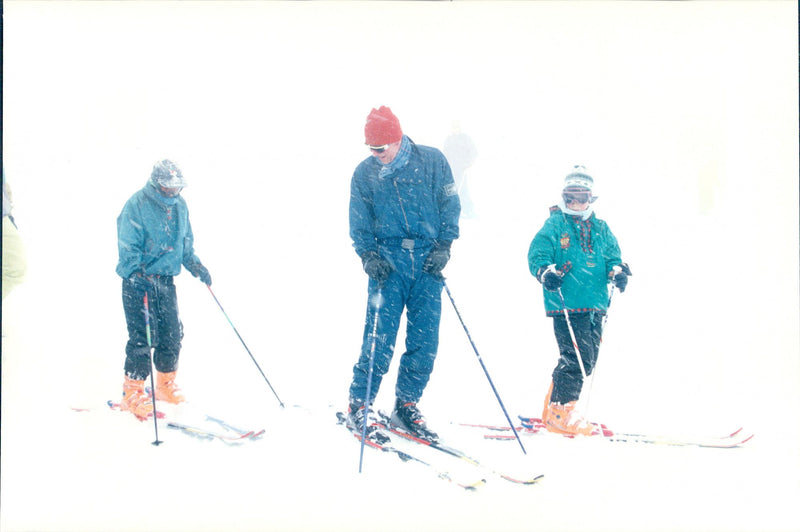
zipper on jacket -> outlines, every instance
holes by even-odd
[[[404,220],[406,227],[406,232],[410,237],[411,233],[406,213],[404,208],[403,203],[399,189],[396,178],[392,180],[396,191],[401,211],[403,215]],[[410,254],[411,266],[411,275],[413,279],[416,276],[415,271],[414,250],[411,250]]]

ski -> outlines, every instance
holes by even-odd
[[[112,401],[113,400],[108,400],[106,403],[110,409],[117,411],[121,411],[120,403]],[[157,419],[164,419],[166,416],[166,414],[160,410],[156,412],[157,416]],[[152,415],[147,418],[152,420]],[[73,408],[73,410],[79,411],[81,410]],[[91,409],[86,409],[87,412]]]
[[[480,462],[463,451],[447,445],[437,440],[431,440],[419,437],[402,428],[392,424],[389,416],[383,412],[379,412],[379,417],[381,422],[378,426],[392,435],[395,435],[420,445],[436,450],[463,461],[479,469],[487,472],[513,483],[527,485],[537,484],[543,477],[543,475],[538,475],[531,478],[521,478],[495,469]]]
[[[421,458],[412,453],[400,449],[391,443],[391,438],[380,428],[376,429],[385,436],[388,441],[385,443],[381,443],[372,438],[363,439],[361,434],[350,429],[346,424],[346,415],[342,412],[336,412],[337,423],[343,426],[360,442],[362,441],[368,447],[383,452],[397,455],[404,462],[413,462],[420,465],[433,472],[440,478],[468,491],[474,491],[487,482],[482,478],[459,479],[452,473],[440,468],[432,463]]]
[[[249,431],[235,426],[220,418],[201,412],[197,407],[189,406],[190,411],[194,411],[198,417],[203,417],[205,421],[211,422],[221,427],[226,430],[231,431],[240,435],[249,434],[249,439],[258,439],[266,433],[264,429]],[[191,405],[187,401],[177,407],[186,409],[186,405]],[[152,395],[150,386],[145,386],[145,392]],[[159,419],[165,417],[165,414],[159,411]],[[167,408],[172,408],[172,405],[167,405]]]
[[[754,434],[746,432],[741,428],[721,436],[701,437],[681,437],[635,433],[617,432],[613,431],[603,424],[598,425],[604,438],[610,441],[633,443],[643,443],[679,446],[691,446],[715,448],[730,448],[739,447],[753,438]],[[540,430],[545,426],[540,418],[519,416],[523,426],[535,430]]]
[[[175,421],[167,421],[167,427],[178,430],[192,436],[198,437],[202,439],[216,439],[228,444],[240,444],[244,440],[249,439],[253,433],[251,432],[237,435],[222,433],[199,427],[189,425]]]
[[[228,430],[232,431],[241,435],[246,435],[251,439],[257,439],[261,438],[266,431],[263,429],[256,431],[247,431],[230,424],[223,420],[206,414],[206,420],[215,423]]]
[[[733,448],[741,446],[753,438],[754,434],[746,432],[741,428],[723,436],[701,437],[682,437],[622,432],[615,432],[603,424],[595,424],[598,428],[598,436],[602,435],[602,439],[613,442],[624,443],[637,443],[656,444],[676,446],[692,446],[710,448]],[[519,416],[522,426],[517,429],[518,433],[522,435],[553,434],[545,430],[545,426],[540,418]],[[502,432],[511,431],[509,427],[475,424],[462,424],[462,426],[468,426],[490,430],[501,434],[493,433],[484,435],[485,439],[502,440],[515,440],[514,436]],[[570,434],[563,437],[574,438]]]
[[[166,412],[162,410],[157,410],[157,420],[166,419],[168,428],[182,429],[186,433],[191,433],[191,435],[199,436],[204,434],[208,439],[215,438],[225,441],[255,440],[261,438],[265,432],[264,428],[258,431],[241,429],[219,418],[206,414],[202,414],[206,420],[217,425],[223,429],[222,433],[209,428],[188,424],[178,419],[173,419],[173,416],[167,416]],[[111,410],[120,411],[120,404],[109,399],[106,403]],[[88,408],[73,408],[72,409],[79,412],[92,411]]]

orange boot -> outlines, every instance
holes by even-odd
[[[175,382],[176,375],[176,371],[166,373],[157,373],[155,398],[158,400],[173,404],[178,404],[184,402],[185,398],[180,389]]]
[[[126,375],[123,387],[123,396],[120,405],[120,410],[125,411],[129,411],[135,415],[138,419],[143,421],[152,415],[154,410],[151,398],[145,391],[144,381],[132,379]]]
[[[567,435],[582,435],[589,436],[596,434],[594,426],[574,411],[577,401],[573,401],[566,404],[554,403],[550,403],[547,409],[545,425],[549,431]]]

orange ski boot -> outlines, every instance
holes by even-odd
[[[154,411],[151,397],[145,392],[144,381],[132,379],[126,375],[123,387],[123,395],[120,407],[120,411],[129,411],[140,420],[143,421],[152,416]]]
[[[549,431],[566,435],[574,436],[578,435],[591,436],[599,433],[594,426],[574,411],[577,402],[573,401],[566,404],[554,403],[550,403],[547,409],[545,425]]]
[[[174,371],[167,373],[162,373],[158,372],[156,375],[156,389],[155,396],[156,400],[163,401],[172,404],[178,404],[185,402],[185,398],[180,389],[175,382],[176,372]]]

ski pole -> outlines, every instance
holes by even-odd
[[[474,351],[486,376],[489,383],[510,426],[524,454],[527,454],[523,444],[514,426],[494,384],[471,336],[457,307],[450,291],[444,279],[442,279],[443,285],[461,324]]]
[[[616,286],[612,280],[610,289],[605,313],[602,320],[600,331],[600,345],[602,345],[611,305]],[[628,275],[633,275],[626,263],[623,263],[620,267],[622,272],[626,273]],[[596,373],[597,361],[595,361],[595,369],[593,369],[589,392],[591,393],[591,387],[594,381]]]
[[[586,399],[585,412],[588,418],[589,404],[592,394],[593,386],[597,373],[597,366],[599,359],[599,352],[598,354],[598,358],[595,363],[589,382]],[[615,290],[615,285],[612,284],[609,293],[606,312],[603,318],[600,331],[600,344],[602,347],[603,338],[613,295]]]
[[[209,285],[206,285],[213,298],[231,326],[247,352],[276,398],[279,402],[280,405],[283,409],[284,404],[269,381],[253,355],[236,328],[230,319]]]
[[[143,300],[144,304],[146,336],[150,355],[150,369],[151,391],[151,396],[153,408],[153,415],[155,435],[155,440],[151,444],[157,446],[164,442],[158,440],[157,409],[156,411],[155,389],[153,359],[153,351],[151,337],[151,332],[149,314],[149,308],[147,291],[145,292]]]
[[[371,302],[374,309],[374,316],[371,334],[371,342],[366,391],[366,395],[364,403],[365,413],[363,420],[359,461],[359,474],[362,470],[363,456],[366,438],[368,418],[370,405],[371,387],[374,369],[374,358],[377,340],[377,329],[379,318],[379,310],[382,305],[382,294],[380,285],[375,295],[371,298]]]
[[[563,313],[565,318],[576,355],[584,381],[587,377],[587,375],[583,362],[571,323],[565,301],[560,286],[557,291],[561,301]]]
[[[616,286],[612,283],[610,288],[606,311],[602,321],[600,341],[602,342],[606,324],[608,319],[608,315],[610,308],[613,296]]]
[[[560,286],[558,292],[561,302],[563,311],[576,355],[580,368],[584,383],[587,379],[587,375],[575,336],[568,313],[565,301]],[[587,395],[584,404],[583,411],[585,416],[588,415],[588,406],[590,399],[590,395]],[[587,394],[591,394],[591,382]]]

